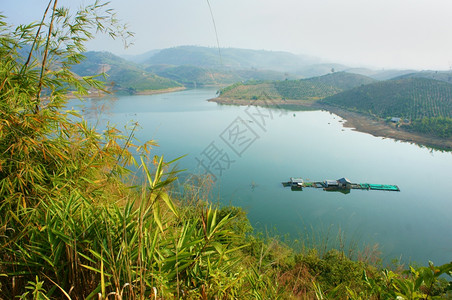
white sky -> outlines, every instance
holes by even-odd
[[[452,65],[452,0],[210,0],[216,24],[220,46],[229,47],[286,51],[320,57],[329,61],[356,66],[372,66],[382,68],[451,69]],[[113,42],[102,37],[88,44],[91,50],[106,50],[118,54],[138,54],[151,50],[183,45],[216,46],[216,38],[207,0],[111,0],[111,7],[115,9],[121,19],[128,23],[131,31],[135,32],[134,46],[124,51],[120,42]],[[8,17],[9,22],[16,24],[38,20],[48,2],[47,0],[0,0],[0,11]],[[91,0],[59,0],[62,5],[89,4]]]

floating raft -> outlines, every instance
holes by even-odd
[[[289,182],[282,182],[283,186],[288,187],[295,191],[300,191],[304,188],[321,188],[326,191],[339,192],[346,194],[350,193],[350,189],[368,190],[391,191],[401,191],[397,185],[374,184],[364,183],[353,183],[346,178],[341,178],[337,180],[313,181],[314,182],[305,181],[301,178],[295,178],[291,177]]]
[[[359,188],[364,189],[375,190],[392,191],[400,191],[400,190],[397,185],[391,185],[373,184],[363,183],[358,185],[361,187]]]

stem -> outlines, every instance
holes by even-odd
[[[21,71],[21,73],[23,73],[28,65],[29,65],[33,51],[34,48],[36,44],[42,27],[49,9],[51,4],[53,0],[50,0],[44,13],[42,20],[40,24],[34,40],[30,51],[26,62],[23,67]]]
[[[43,77],[47,60],[47,59],[49,48],[50,41],[53,28],[53,24],[55,15],[56,8],[58,1],[59,0],[54,0],[54,5],[53,5],[51,21],[49,27],[48,33],[45,50],[44,53],[44,57],[42,63],[40,76],[37,94],[36,96],[37,100],[35,109],[35,113],[39,112],[40,95],[41,93],[43,81]]]

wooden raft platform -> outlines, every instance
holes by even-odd
[[[346,194],[350,193],[350,189],[368,190],[389,191],[401,191],[397,185],[376,184],[362,183],[353,183],[346,178],[341,178],[337,180],[313,181],[305,181],[301,178],[297,178],[291,177],[290,181],[282,183],[284,187],[291,187],[292,190],[297,191],[302,191],[303,188],[321,188],[326,191],[330,191],[339,192]]]

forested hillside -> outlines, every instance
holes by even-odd
[[[80,76],[91,76],[103,73],[107,75],[105,79],[101,77],[98,79],[102,80],[115,91],[124,91],[132,93],[139,91],[154,90],[160,90],[179,87],[183,85],[171,79],[161,77],[143,70],[131,63],[119,57],[108,52],[96,52],[93,51],[85,53],[86,59],[79,64],[74,66],[71,70]]]
[[[446,138],[452,136],[452,84],[441,81],[423,78],[409,78],[405,79],[392,80],[374,83],[346,91],[322,100],[323,103],[382,118],[400,117],[407,121],[403,125],[405,128]]]
[[[422,78],[433,79],[450,83],[452,83],[452,71],[421,71],[419,72],[413,72],[408,74],[402,75],[393,79],[419,78]]]
[[[349,90],[325,99],[322,101],[331,105],[339,106],[365,113],[370,113],[382,118],[393,117],[400,117],[410,119],[417,119],[425,117],[452,117],[452,85],[447,83],[429,79],[419,78],[411,78],[378,82]]]
[[[255,82],[239,83],[229,87],[225,88],[220,91],[220,97],[224,98],[254,100],[261,99],[279,99],[302,100],[318,100],[341,92],[348,89],[370,83],[376,81],[365,76],[343,72],[338,72],[322,76],[307,79],[295,80],[290,80],[267,82]]]

